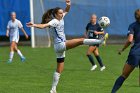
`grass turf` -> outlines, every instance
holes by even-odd
[[[62,73],[60,81],[57,89],[59,93],[110,93],[112,87],[116,79],[121,73],[125,61],[126,61],[129,49],[126,50],[121,56],[117,55],[117,50],[123,46],[117,45],[108,45],[110,46],[100,48],[100,53],[104,63],[107,67],[105,71],[101,72],[100,72],[98,67],[96,71],[90,71],[91,66],[86,56],[87,46],[81,46],[71,50],[67,51],[66,55],[65,68],[64,72]],[[9,48],[7,47],[1,47],[0,52],[0,93],[49,93],[50,87],[51,89],[52,79],[53,73],[56,67],[56,63],[55,54],[53,50],[53,48],[39,48],[33,49],[29,47],[19,47],[27,59],[25,63],[21,63],[19,58],[15,52],[15,55],[14,60],[12,64],[7,64],[6,62],[8,58],[9,52]],[[125,82],[122,87],[118,92],[119,93],[140,93],[140,88],[138,85],[138,69],[135,69],[135,70]]]

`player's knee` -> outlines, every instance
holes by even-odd
[[[98,53],[94,53],[95,56],[99,56],[99,54]]]
[[[87,56],[91,55],[91,52],[87,52],[86,56],[87,54]]]
[[[10,50],[13,51],[14,51],[14,46],[11,45]]]
[[[129,74],[123,73],[122,75],[126,80],[128,78]]]

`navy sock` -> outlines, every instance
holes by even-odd
[[[111,93],[116,93],[116,92],[122,85],[125,80],[126,79],[122,76],[120,76],[116,81],[113,88]]]
[[[87,55],[87,56],[89,60],[92,65],[96,65],[95,64],[93,57],[91,55]]]
[[[101,60],[100,56],[96,56],[96,58],[101,68],[102,67],[104,66],[102,62],[102,58]]]

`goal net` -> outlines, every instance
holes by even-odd
[[[31,44],[33,48],[40,47],[50,47],[51,45],[50,35],[48,29],[46,28],[47,29],[43,29],[31,28]],[[30,0],[30,10],[31,14],[30,12],[31,17],[31,21],[34,23],[41,23],[42,17],[43,14],[46,9],[44,7],[44,0]]]

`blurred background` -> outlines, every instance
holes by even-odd
[[[134,20],[134,12],[140,5],[140,0],[71,0],[72,4],[71,9],[69,13],[65,18],[65,32],[67,36],[68,40],[69,39],[77,37],[83,37],[84,31],[85,33],[85,28],[90,19],[90,17],[93,13],[97,14],[98,18],[105,16],[109,17],[111,21],[111,25],[106,29],[105,30],[108,34],[109,32],[110,37],[108,41],[109,44],[119,44],[123,43],[127,34],[129,24],[133,22]],[[1,45],[7,45],[7,43],[9,39],[5,37],[6,30],[7,24],[10,19],[10,12],[15,11],[17,14],[17,18],[21,21],[24,26],[24,28],[30,36],[35,38],[33,38],[28,40],[25,40],[22,33],[20,33],[21,35],[21,45],[32,45],[32,42],[35,42],[35,46],[43,47],[50,46],[50,40],[51,33],[46,32],[49,29],[45,29],[41,31],[38,29],[34,29],[35,31],[34,35],[31,34],[31,29],[26,27],[26,23],[32,20],[36,23],[40,23],[41,21],[42,14],[48,9],[53,8],[58,6],[59,7],[65,8],[65,0],[0,0],[0,39]]]

